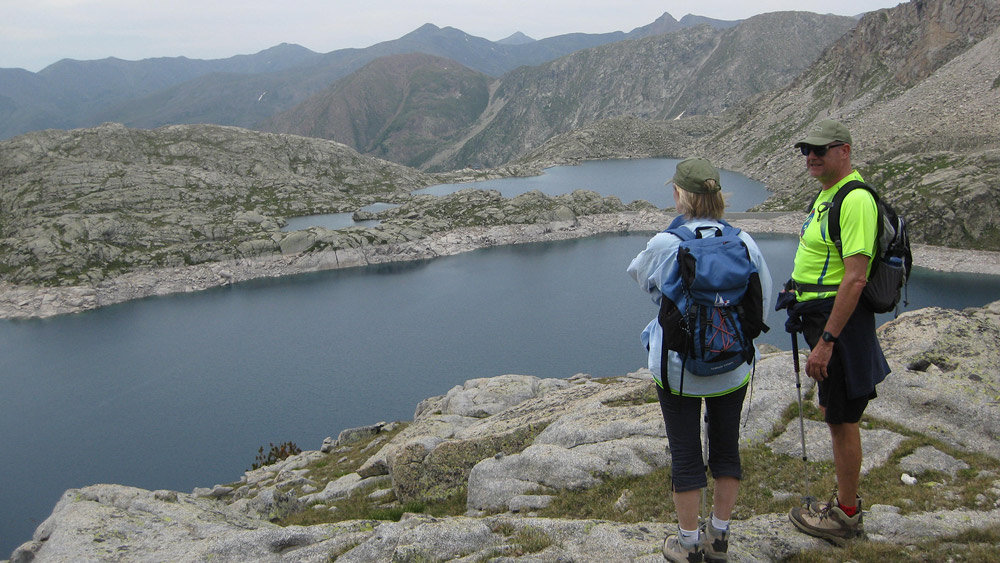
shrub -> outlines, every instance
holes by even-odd
[[[273,464],[294,455],[299,454],[302,450],[294,443],[289,441],[279,445],[272,443],[269,444],[270,448],[265,456],[263,445],[259,448],[256,460],[252,465],[250,469],[255,470],[261,467]]]

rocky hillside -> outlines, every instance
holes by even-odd
[[[715,136],[707,149],[725,163],[734,164],[765,181],[777,196],[765,205],[769,208],[802,208],[816,188],[791,146],[814,120],[827,117],[843,120],[851,129],[855,142],[852,158],[863,174],[886,194],[886,198],[906,210],[918,241],[974,248],[1000,248],[1000,223],[992,210],[1000,209],[1000,194],[994,189],[1000,177],[1000,2],[993,0],[935,0],[912,2],[866,15],[854,31],[836,43],[792,85],[733,115],[735,126]]]
[[[421,239],[429,235],[462,227],[573,222],[579,216],[617,212],[627,209],[617,198],[604,198],[590,191],[549,198],[537,192],[506,200],[496,192],[468,190],[444,197],[410,195],[414,189],[446,181],[471,181],[476,175],[433,176],[390,162],[362,155],[341,143],[209,125],[175,126],[154,130],[136,130],[109,124],[93,129],[37,132],[0,142],[0,282],[53,286],[109,284],[112,277],[131,272],[348,249],[373,248]],[[281,230],[287,217],[353,211],[375,202],[405,204],[379,213],[380,225],[370,228]]]
[[[741,171],[765,183],[774,194],[761,209],[803,209],[817,187],[807,175],[801,157],[791,146],[815,120],[830,117],[846,122],[854,135],[853,160],[865,176],[910,219],[914,240],[930,244],[983,249],[1000,249],[1000,226],[995,211],[1000,209],[1000,143],[1000,3],[995,0],[929,0],[912,2],[865,15],[854,29],[835,43],[793,83],[710,118],[670,121],[607,120],[555,138],[518,161],[533,166],[591,158],[706,155],[725,168]]]
[[[566,380],[510,375],[471,380],[416,406],[413,421],[374,424],[345,430],[321,447],[246,472],[238,481],[183,493],[101,484],[67,492],[31,538],[12,554],[11,562],[93,560],[121,557],[140,560],[305,561],[661,561],[660,546],[676,519],[667,486],[669,459],[662,419],[648,370],[600,381],[581,373]],[[879,330],[892,370],[862,422],[864,521],[869,540],[841,549],[795,531],[786,512],[801,502],[800,494],[827,495],[833,483],[829,433],[814,406],[810,379],[806,378],[806,421],[800,434],[791,353],[771,352],[759,362],[740,426],[744,474],[728,551],[733,561],[779,561],[796,554],[820,560],[951,560],[994,561],[1000,547],[1000,412],[996,407],[1000,382],[1000,301],[983,308],[960,311],[926,309],[905,313]],[[801,459],[804,438],[809,462]]]
[[[380,58],[289,111],[276,115],[261,126],[266,130],[334,140],[348,145],[363,153],[407,165],[419,165],[470,127],[486,107],[489,99],[489,85],[492,80],[487,75],[473,71],[451,60],[418,53]]]
[[[33,133],[0,143],[0,271],[5,280],[20,283],[95,283],[110,274],[152,267],[165,267],[280,252],[280,227],[285,217],[320,212],[350,211],[377,200],[388,201],[407,196],[410,190],[432,183],[431,177],[403,166],[363,156],[343,145],[327,141],[261,133],[216,126],[175,126],[157,130],[135,130],[112,124],[93,129]]]
[[[857,23],[851,18],[792,12],[759,15],[723,30],[702,26],[658,36],[588,49],[539,66],[520,68],[504,76],[494,90],[487,108],[463,140],[425,163],[433,169],[495,166],[540,145],[553,136],[604,119],[619,116],[664,119],[685,115],[718,112],[761,92],[786,83],[804,69],[825,47]]]
[[[996,34],[1000,25],[1000,3],[995,0],[927,0],[901,4],[895,8],[867,14],[852,31],[827,49],[820,58],[790,85],[732,113],[736,126],[716,135],[710,150],[729,153],[728,162],[737,162],[768,180],[782,178],[782,184],[774,183],[780,194],[800,203],[813,188],[800,160],[789,147],[815,120],[827,117],[839,118],[851,127],[857,149],[852,153],[856,161],[877,171],[895,157],[940,151],[979,152],[996,147],[998,90],[996,80],[1000,73]],[[744,141],[733,146],[732,139]]]

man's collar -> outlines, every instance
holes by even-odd
[[[848,182],[854,180],[864,182],[864,180],[860,174],[855,168],[852,171],[830,187],[831,188],[824,188],[820,191],[836,190]]]

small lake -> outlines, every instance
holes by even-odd
[[[557,195],[570,193],[578,189],[591,190],[606,195],[617,196],[624,203],[640,200],[648,201],[661,208],[673,207],[672,189],[664,184],[673,177],[679,159],[653,158],[654,159],[588,161],[575,166],[559,166],[546,169],[542,175],[522,178],[504,178],[477,182],[431,186],[412,193],[419,194],[444,195],[462,189],[470,188],[498,190],[504,197],[512,197],[534,190],[538,190],[549,195]],[[769,194],[764,185],[735,172],[720,169],[720,178],[729,211],[743,211],[767,198]]]
[[[288,218],[286,226],[281,231],[290,231],[303,230],[312,227],[321,227],[332,230],[340,229],[353,226],[368,227],[373,227],[378,225],[381,221],[373,220],[354,221],[352,212],[346,213],[322,214]],[[361,208],[361,211],[377,212],[395,206],[385,203],[376,203]]]
[[[512,373],[565,378],[582,371],[598,377],[625,374],[645,365],[639,334],[656,309],[624,272],[629,262],[645,245],[649,235],[610,235],[577,240],[491,248],[434,260],[323,272],[278,279],[260,280],[202,292],[144,299],[75,315],[28,321],[0,321],[0,447],[0,476],[0,558],[28,539],[66,489],[100,482],[182,491],[236,481],[251,464],[259,447],[291,440],[304,449],[318,449],[323,439],[346,428],[394,420],[411,420],[417,403],[470,379]],[[931,305],[958,307],[983,305],[1000,295],[1000,277],[915,271],[909,293],[911,309]],[[794,236],[756,236],[778,283],[788,278],[796,241]],[[764,341],[789,350],[781,313],[773,313]]]
[[[673,207],[672,190],[664,185],[673,175],[679,159],[655,158],[657,159],[588,161],[576,166],[559,166],[548,168],[540,176],[497,179],[455,184],[441,184],[414,191],[413,194],[446,195],[462,189],[498,190],[503,196],[510,198],[535,189],[552,196],[570,193],[578,189],[592,190],[602,194],[616,196],[626,204],[636,200],[646,200],[661,208]],[[767,198],[769,194],[764,185],[732,171],[720,170],[720,178],[727,203],[727,209],[731,211],[743,211]],[[333,230],[354,226],[372,227],[378,224],[378,220],[353,221],[353,213],[337,213],[290,218],[282,231],[295,231],[317,226]],[[378,211],[392,206],[384,203],[376,203],[361,210]]]

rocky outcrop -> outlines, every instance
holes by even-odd
[[[38,552],[25,545],[12,555],[11,563],[31,561],[130,560],[298,561],[375,561],[408,560],[471,561],[497,559],[533,561],[662,561],[658,546],[675,525],[660,522],[622,523],[609,521],[533,518],[505,515],[482,518],[462,517],[438,518],[410,513],[398,522],[359,520],[330,524],[284,528],[264,522],[242,519],[226,508],[182,494],[174,502],[157,500],[150,492],[116,485],[100,485],[67,492],[37,534]],[[877,505],[866,514],[866,527],[872,540],[904,545],[934,537],[952,536],[973,526],[968,519],[976,517],[980,526],[1000,525],[1000,510],[974,513],[966,510],[944,511],[925,516],[908,517],[898,514],[891,506]],[[791,531],[785,515],[764,515],[735,523],[729,554],[734,561],[776,561],[808,549],[830,549],[819,540]]]
[[[880,395],[892,395],[893,401],[873,401],[871,413],[876,416],[887,418],[958,448],[979,451],[1000,459],[1000,353],[1000,302],[995,302],[985,307],[959,311],[934,308],[921,309],[901,315],[899,320],[882,326],[879,333],[894,374],[881,386]]]
[[[667,225],[674,216],[668,212],[645,209],[636,212],[584,215],[575,218],[544,223],[469,227],[435,233],[412,241],[392,244],[368,245],[337,250],[330,249],[234,260],[180,267],[147,270],[114,276],[96,284],[49,288],[0,282],[0,318],[21,318],[42,317],[79,312],[133,299],[173,293],[197,291],[259,278],[285,276],[308,272],[447,256],[491,246],[572,239],[606,233],[655,232]],[[942,271],[1000,274],[1000,252],[963,250],[917,245],[913,248],[915,265]],[[733,224],[753,233],[796,233],[800,227],[801,215],[797,213],[762,213],[758,214],[734,214],[727,217]],[[614,198],[593,198],[593,192],[579,192],[581,199],[570,204],[586,210],[594,202],[614,202]],[[310,246],[328,238],[323,233],[341,233],[324,229],[308,229]],[[503,214],[507,208],[503,204],[490,208],[489,203],[509,201],[480,191],[488,208]],[[405,210],[390,211],[406,220]],[[359,228],[351,231],[356,236],[369,230]],[[527,200],[538,195],[525,194]],[[429,213],[430,223],[436,220]],[[566,199],[550,198],[554,202]]]
[[[289,233],[282,240],[296,240],[298,248],[289,248],[287,254],[270,254],[185,266],[141,270],[108,277],[96,283],[56,287],[41,287],[0,282],[0,318],[43,317],[80,311],[148,296],[200,290],[265,277],[276,277],[323,270],[434,258],[500,245],[571,239],[605,233],[657,231],[670,222],[670,214],[647,209],[636,212],[575,215],[609,209],[623,209],[617,198],[603,198],[589,191],[554,197],[531,193],[508,200],[500,197],[494,192],[467,190],[446,198],[420,198],[413,204],[385,212],[387,225],[381,230],[358,228],[335,231],[317,228]],[[472,225],[479,221],[488,222],[493,226],[474,226],[433,232],[424,236],[412,234],[443,227],[439,207],[458,200],[478,202],[455,212],[456,220]],[[742,223],[761,232],[791,229],[797,218],[768,216],[758,220],[748,220]],[[412,233],[393,242],[386,241],[380,233]],[[542,222],[534,223],[504,224],[508,218]],[[355,246],[337,248],[345,241],[354,241]]]
[[[38,132],[0,143],[0,279],[10,284],[32,286],[93,288],[123,275],[195,265],[216,266],[208,278],[228,278],[229,263],[335,250],[350,250],[412,242],[437,233],[468,227],[541,224],[548,229],[573,225],[578,216],[636,210],[643,205],[624,206],[618,199],[586,191],[552,197],[535,192],[508,199],[494,191],[468,190],[445,196],[412,196],[409,192],[429,184],[520,173],[516,166],[488,173],[461,171],[435,177],[398,165],[361,155],[346,146],[327,141],[214,126],[173,126],[150,132],[109,124],[94,129]],[[378,200],[402,205],[376,214],[381,223],[372,228],[281,230],[286,217],[357,210]],[[195,280],[194,287],[218,282]]]
[[[669,516],[644,521],[538,516],[563,492],[595,487],[610,479],[658,472],[669,464],[668,447],[649,372],[641,370],[618,378],[594,379],[582,373],[565,380],[512,375],[472,380],[417,405],[413,423],[383,423],[347,430],[325,441],[323,451],[308,451],[246,473],[238,483],[195,490],[192,494],[102,484],[68,491],[32,538],[12,554],[12,562],[129,559],[349,561],[433,559],[471,561],[500,557],[512,560],[657,561],[663,536],[674,528]],[[865,478],[895,479],[900,492],[873,501],[864,518],[869,539],[907,552],[906,546],[975,529],[1000,528],[1000,475],[996,470],[998,423],[1000,303],[959,312],[926,309],[905,313],[879,330],[893,370],[868,410],[871,421],[861,425]],[[798,401],[789,352],[768,352],[757,365],[740,435],[745,448],[765,447],[786,458],[799,459],[804,436],[810,466],[831,460],[829,435],[824,423],[806,418],[804,435],[784,413]],[[821,540],[795,532],[784,513],[765,510],[740,515],[734,522],[729,555],[736,561],[776,561],[802,551],[832,549]],[[398,522],[362,519],[307,525],[279,526],[289,514],[309,512],[334,520],[338,501],[363,496],[389,506],[465,491],[465,514],[445,518],[405,513]],[[769,491],[774,503],[791,502],[802,485],[799,474]],[[328,473],[328,466],[353,454],[361,456],[354,473]],[[906,488],[920,482],[935,489],[930,501],[911,499]],[[616,513],[627,516],[634,496],[628,489],[613,503]],[[805,378],[804,392],[810,401],[811,380]]]
[[[235,128],[203,125],[172,126],[150,131],[108,124],[93,129],[37,132],[0,142],[0,210],[3,214],[0,243],[3,279],[10,282],[52,285],[94,284],[116,274],[152,268],[172,267],[278,254],[287,235],[280,232],[285,217],[314,213],[352,211],[375,201],[396,201],[407,198],[411,190],[434,183],[434,178],[407,167],[363,156],[339,143],[286,135],[264,134]]]

